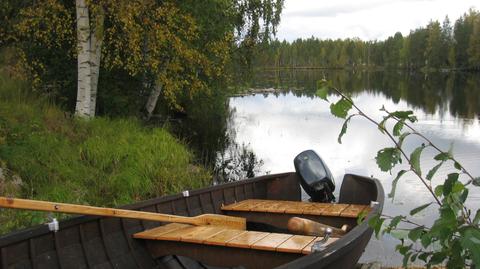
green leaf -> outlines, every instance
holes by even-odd
[[[399,180],[406,172],[409,172],[406,170],[402,170],[398,172],[396,177],[395,178],[392,182],[391,192],[388,195],[388,197],[394,199],[395,194],[396,190],[396,187]]]
[[[462,234],[461,240],[461,244],[463,248],[468,250],[470,255],[469,256],[475,266],[478,267],[480,266],[480,229],[477,227],[467,227]]]
[[[449,152],[441,152],[441,153],[435,156],[434,159],[438,161],[446,161],[452,158],[451,153]]]
[[[421,253],[418,257],[419,259],[425,262],[427,262],[428,257],[432,254],[425,252]]]
[[[443,195],[446,196],[450,195],[452,193],[454,185],[458,180],[459,174],[457,173],[451,173],[450,175],[449,173],[447,180],[445,180],[445,183],[443,187]]]
[[[422,225],[421,227],[417,227],[409,231],[409,236],[408,234],[409,239],[413,241],[414,242],[418,240],[422,235],[424,232],[424,228]]]
[[[381,122],[379,123],[378,128],[382,134],[384,134],[386,129],[385,126],[385,125],[387,121],[390,117],[391,116],[385,116]]]
[[[340,143],[341,145],[342,141],[341,140],[343,136],[346,132],[348,127],[348,124],[351,119],[354,115],[352,115],[348,117],[343,124],[342,127],[341,131],[338,137],[338,143]]]
[[[317,88],[316,95],[320,98],[326,101],[328,101],[327,97],[328,95],[328,90],[329,90],[327,85],[326,84],[323,80],[319,80],[318,82],[317,80]]]
[[[461,184],[464,189],[462,193],[459,198],[461,203],[463,204],[463,202],[464,204],[467,198],[469,193],[469,189],[465,188],[465,186],[459,182],[457,183]]]
[[[472,180],[472,184],[475,186],[480,186],[480,177],[477,177]]]
[[[412,216],[418,213],[426,208],[432,204],[432,202],[425,204],[410,211],[410,215],[412,215]]]
[[[402,148],[403,144],[404,141],[406,137],[410,135],[412,133],[406,132],[402,134],[401,134],[398,140],[399,149],[400,148]]]
[[[389,234],[393,237],[399,240],[402,240],[408,238],[408,231],[404,230],[392,230]]]
[[[447,256],[444,252],[434,252],[428,263],[430,265],[435,265],[443,262]]]
[[[452,189],[452,193],[458,193],[464,190],[465,189],[464,185],[460,182],[455,182]]]
[[[404,120],[401,120],[399,121],[394,125],[393,130],[393,135],[396,136],[400,136],[401,134],[401,130],[403,129],[404,125]]]
[[[438,170],[443,164],[444,163],[443,161],[441,162],[431,169],[428,173],[426,177],[427,180],[431,181],[433,177]]]
[[[480,209],[478,209],[475,216],[473,220],[473,224],[478,225],[480,222]]]
[[[399,224],[401,220],[405,218],[406,217],[399,215],[401,216],[396,216],[390,221],[389,226],[393,228],[396,227],[397,227],[398,223]]]
[[[408,262],[410,259],[411,254],[412,256],[412,252],[408,252],[404,254],[403,261],[403,267],[406,267],[404,268],[408,267]]]
[[[378,238],[379,236],[380,231],[384,221],[385,221],[385,219],[380,217],[379,215],[375,215],[370,219],[368,223],[370,227],[371,227],[374,229],[376,237]]]
[[[461,164],[455,161],[454,164],[454,166],[456,169],[461,171],[462,169],[462,168]]]
[[[379,151],[378,152],[376,158],[375,158],[378,166],[383,172],[389,171],[397,164],[401,163],[401,155],[400,151],[396,148],[385,148]]]
[[[465,258],[463,254],[464,250],[462,246],[459,238],[455,239],[451,242],[450,243],[451,249],[446,266],[446,268],[453,268],[464,267],[459,265],[465,264]]]
[[[405,255],[410,249],[411,251],[411,245],[405,246],[401,245],[397,245],[396,248],[396,249],[400,254]]]
[[[443,195],[443,187],[445,186],[441,185],[437,185],[439,186],[435,187],[434,194],[435,192],[435,195],[439,197]]]
[[[362,223],[367,215],[368,215],[369,212],[365,210],[361,212],[360,213],[357,218],[357,223],[358,225]]]
[[[428,247],[431,243],[432,241],[432,237],[428,234],[426,233],[421,236],[421,243],[424,248]]]
[[[431,228],[430,232],[433,236],[437,237],[441,240],[444,240],[448,238],[451,233],[457,226],[457,219],[455,213],[451,208],[446,207],[440,209],[440,218],[439,218],[435,221],[433,226]]]
[[[416,254],[413,254],[411,258],[410,257],[410,262],[415,262],[419,253],[414,253]]]
[[[414,150],[411,154],[410,157],[411,164],[413,169],[420,175],[421,175],[420,158],[422,152],[425,147],[426,146],[422,145]]]
[[[330,109],[332,114],[337,117],[342,118],[346,118],[347,114],[348,116],[348,112],[352,107],[352,103],[343,97],[336,103],[330,105]]]
[[[394,111],[396,112],[392,112],[391,115],[399,119],[408,119],[412,114],[413,116],[413,111]]]

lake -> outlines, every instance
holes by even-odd
[[[374,125],[359,117],[352,120],[341,145],[336,141],[344,120],[331,116],[328,103],[315,96],[316,82],[325,77],[342,91],[350,94],[357,105],[369,115],[380,120],[384,114],[380,109],[383,105],[388,111],[403,110],[413,110],[418,119],[414,126],[442,149],[447,150],[452,147],[455,156],[473,176],[480,176],[480,80],[476,74],[454,74],[440,73],[426,74],[398,72],[367,72],[308,70],[254,72],[248,87],[256,89],[276,89],[275,93],[249,95],[241,97],[231,97],[227,103],[227,115],[222,122],[217,121],[204,126],[222,126],[221,138],[208,138],[215,141],[222,140],[223,148],[216,148],[216,168],[221,167],[223,179],[231,180],[247,175],[235,173],[247,167],[257,175],[290,171],[294,171],[293,160],[296,155],[305,149],[313,149],[321,156],[330,168],[335,178],[338,192],[344,173],[352,173],[376,177],[382,182],[386,194],[390,193],[391,183],[398,170],[387,173],[380,171],[375,162],[377,150],[392,145],[386,136],[382,135]],[[409,210],[433,200],[429,192],[412,173],[406,173],[399,182],[394,200],[385,198],[384,215],[408,215]],[[378,261],[391,266],[401,264],[402,257],[395,253],[395,246],[399,241],[388,234],[378,239],[372,238],[361,261],[366,262]],[[433,205],[410,219],[416,222],[430,226],[438,208]],[[421,164],[425,173],[436,164],[432,157],[436,153],[428,147],[422,155]],[[472,187],[466,204],[476,211],[480,204],[480,188]],[[443,165],[432,181],[434,186],[443,180],[448,173],[454,170],[452,165]],[[411,136],[405,141],[404,148],[408,154],[423,142]],[[329,100],[337,100],[338,96],[330,95]]]

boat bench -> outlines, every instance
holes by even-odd
[[[272,226],[282,229],[287,229],[287,224],[290,218],[297,217],[308,219],[335,227],[339,228],[345,225],[352,227],[357,226],[357,219],[359,215],[368,213],[371,209],[370,205],[348,204],[320,203],[308,202],[248,199],[221,207],[223,214],[232,216],[245,218],[250,223],[266,224]]]
[[[252,199],[249,199],[220,207],[223,211],[242,212],[259,212],[263,213],[266,212],[271,213],[304,215],[327,216],[349,218],[356,218],[363,212],[370,212],[370,205],[347,204],[321,203],[310,202],[292,201],[264,200]]]
[[[271,251],[289,253],[310,254],[312,245],[317,241],[322,240],[322,237],[297,235],[289,234],[252,231],[239,230],[218,226],[196,226],[185,224],[172,223],[134,234],[133,237],[139,239],[180,242],[226,247],[251,249]],[[329,238],[324,245],[330,244],[339,238]]]

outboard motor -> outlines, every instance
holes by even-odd
[[[294,160],[294,165],[297,173],[300,178],[301,185],[310,196],[313,202],[335,202],[335,197],[333,194],[335,187],[334,179],[330,171],[321,158],[312,150],[306,150],[297,155]]]

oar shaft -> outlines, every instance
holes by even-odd
[[[74,214],[89,215],[115,217],[128,218],[146,220],[164,222],[173,222],[197,225],[200,224],[196,218],[185,217],[158,213],[147,212],[110,208],[97,207],[63,203],[59,203],[33,200],[12,198],[0,197],[0,207],[18,209],[42,211],[68,213]]]

